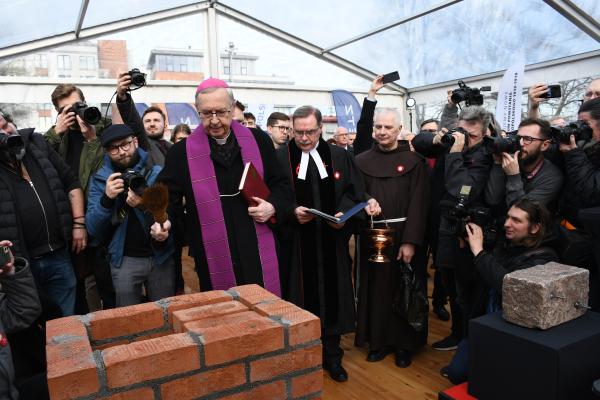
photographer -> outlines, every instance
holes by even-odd
[[[84,195],[87,196],[90,179],[102,165],[103,153],[99,138],[106,127],[110,126],[113,121],[101,117],[100,111],[94,107],[86,108],[84,93],[78,87],[71,84],[59,84],[51,94],[51,100],[58,114],[56,124],[45,133],[44,138],[48,144],[52,147],[69,166],[74,173],[78,176]],[[105,248],[97,247],[91,239],[91,244],[84,251],[77,254],[72,254],[72,261],[76,273],[77,283],[76,314],[82,314],[102,308],[114,308],[114,292],[110,278]],[[85,225],[85,216],[82,212],[75,221],[80,227]],[[78,233],[86,234],[85,228]],[[88,122],[82,116],[87,116]]]
[[[461,196],[463,186],[471,188],[465,200],[469,206],[482,205],[484,188],[493,160],[482,144],[483,138],[490,124],[490,115],[483,107],[471,106],[463,108],[459,116],[458,127],[460,131],[436,134],[424,132],[416,135],[412,142],[414,149],[425,157],[436,159],[432,180],[432,204],[455,204]],[[437,244],[434,263],[441,270],[445,288],[449,296],[452,313],[452,332],[450,336],[432,345],[436,350],[454,350],[467,329],[463,324],[469,301],[468,289],[472,282],[470,265],[472,261],[462,241],[447,227],[453,223],[446,215],[450,207],[436,207],[432,214],[430,220],[433,236],[430,241]]]
[[[93,177],[90,188],[86,225],[91,234],[108,242],[111,272],[116,293],[117,307],[142,303],[142,285],[145,285],[147,297],[152,301],[174,295],[173,243],[169,237],[170,221],[165,221],[164,228],[158,223],[152,224],[152,218],[143,208],[141,194],[137,186],[145,186],[139,183],[141,178],[145,180],[146,185],[151,185],[162,168],[148,162],[148,154],[138,147],[137,139],[131,129],[126,125],[113,125],[104,132],[101,141],[106,153],[103,166]],[[137,178],[135,188],[128,176]]]
[[[548,208],[554,208],[563,183],[563,174],[555,165],[544,157],[544,153],[551,148],[551,130],[548,121],[537,119],[525,119],[520,123],[517,135],[521,149],[513,154],[505,152],[494,156],[495,161],[491,170],[485,193],[486,202],[491,205],[501,204],[505,199],[506,207],[510,207],[517,199],[526,198],[540,202]],[[506,140],[506,138],[498,138],[494,140]]]
[[[484,250],[484,235],[481,227],[473,223],[466,224],[467,239],[474,258],[475,269],[484,285],[480,286],[474,301],[474,315],[482,315],[489,312],[494,312],[501,308],[501,297],[503,280],[505,275],[516,270],[542,265],[552,261],[558,261],[558,257],[550,244],[556,239],[548,212],[541,203],[528,199],[520,199],[514,203],[508,212],[504,225],[505,234],[491,253]],[[468,379],[468,345],[466,339],[460,345],[450,364],[442,369],[441,373],[453,383],[458,384]]]
[[[6,335],[15,333],[28,328],[41,313],[41,307],[34,279],[29,268],[29,264],[25,258],[13,256],[10,250],[12,243],[7,240],[0,240],[0,255],[2,259],[0,263],[0,393],[0,399],[20,399],[25,400],[30,399],[40,400],[49,398],[45,375],[42,373],[16,379],[13,358],[10,344],[6,342]]]
[[[172,144],[163,138],[165,129],[168,125],[166,117],[161,109],[156,107],[150,107],[146,109],[141,118],[130,93],[133,80],[133,86],[140,85],[138,88],[145,85],[145,75],[136,70],[131,71],[119,74],[116,91],[117,95],[116,103],[124,124],[127,124],[134,132],[139,144],[140,148],[148,152],[148,156],[151,162],[155,165],[164,166],[165,158],[168,151]]]
[[[582,103],[578,113],[579,120],[583,123],[575,129],[570,129],[574,134],[569,135],[568,143],[564,137],[559,146],[564,158],[566,182],[563,198],[561,204],[561,214],[564,218],[563,223],[566,241],[572,249],[561,255],[565,258],[565,262],[590,269],[590,305],[595,310],[600,309],[600,251],[597,246],[599,234],[595,223],[581,218],[580,210],[600,206],[600,97]]]

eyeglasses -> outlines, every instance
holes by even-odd
[[[523,142],[525,144],[530,144],[534,141],[545,141],[548,139],[542,139],[529,136],[523,136],[519,135],[519,137]]]
[[[120,144],[120,145],[111,146],[107,147],[107,150],[110,155],[117,155],[119,152],[119,150],[123,150],[125,152],[129,151],[133,142],[133,139],[132,139],[128,141]]]
[[[420,132],[433,133],[437,133],[437,130],[435,129],[423,129],[421,130],[420,131]]]
[[[203,111],[199,111],[199,115],[204,119],[212,119],[213,116],[216,116],[218,118],[224,118],[232,111],[228,109],[226,110],[221,110]]]
[[[274,125],[271,127],[276,128],[280,129],[279,130],[288,132],[292,130],[292,128],[287,126],[281,125]]]
[[[294,135],[299,138],[305,135],[308,136],[312,136],[316,134],[320,131],[320,127],[317,128],[303,131],[295,130],[294,131]]]
[[[388,125],[374,124],[373,126],[375,130],[379,130],[383,129],[387,131],[390,131],[394,129],[396,127]]]

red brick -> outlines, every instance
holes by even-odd
[[[154,400],[154,391],[150,388],[139,388],[141,389],[136,389],[125,392],[120,393],[107,397],[103,397],[98,400]]]
[[[323,371],[321,369],[292,379],[292,397],[295,398],[304,396],[318,392],[321,392],[323,388]]]
[[[123,386],[193,370],[200,367],[197,345],[188,334],[175,334],[167,336],[110,348],[102,351],[107,376],[108,386],[112,388]]]
[[[248,307],[237,301],[227,301],[229,302],[224,302],[175,311],[173,314],[173,324],[172,322],[173,331],[177,333],[183,332],[183,325],[188,322],[208,318],[227,315],[243,311],[248,311]]]
[[[292,352],[253,361],[250,366],[250,376],[251,382],[254,382],[268,379],[295,371],[315,367],[321,365],[322,359],[322,355],[321,344],[307,348],[296,350]]]
[[[280,317],[285,325],[289,325],[289,342],[290,346],[294,346],[300,344],[319,339],[321,335],[320,319],[311,313],[300,308],[291,303],[281,300],[269,302],[264,302],[253,307],[257,313],[271,317]]]
[[[167,331],[163,332],[160,332],[147,335],[139,336],[132,340],[131,342],[137,342],[150,339],[162,337],[169,335],[170,335],[174,332],[171,331]]]
[[[253,284],[247,285],[233,287],[229,290],[232,292],[236,292],[239,296],[239,300],[245,304],[250,307],[251,306],[265,301],[278,300],[280,299],[277,296],[271,293],[257,284]]]
[[[92,355],[92,349],[87,339],[70,339],[60,343],[54,342],[46,346],[47,364],[48,368],[47,377],[50,395],[53,400],[69,399],[87,395],[97,392],[100,386],[95,362]]]
[[[146,303],[131,306],[99,311],[91,314],[91,318],[90,322],[91,328],[91,340],[100,340],[129,335],[148,330],[160,328],[164,326],[163,313],[161,307],[154,303]]]
[[[46,322],[46,343],[50,344],[52,338],[66,335],[78,337],[82,339],[88,339],[87,331],[85,325],[80,321],[78,316],[72,316],[51,320]]]
[[[287,398],[285,391],[285,381],[277,381],[265,385],[261,385],[250,390],[221,398],[219,400],[254,400],[258,399],[263,400],[283,400]]]
[[[244,364],[236,364],[230,366],[202,373],[179,379],[166,383],[161,386],[161,394],[163,400],[180,400],[193,399],[245,384],[246,380]]]
[[[203,292],[184,295],[176,296],[164,299],[163,300],[168,302],[167,310],[169,323],[172,324],[172,313],[177,310],[211,304],[227,301],[231,301],[233,299],[231,295],[221,290],[217,290],[215,291]]]
[[[94,346],[93,349],[94,350],[102,350],[113,347],[121,345],[130,343],[130,341],[126,339],[122,339],[124,340],[119,340],[112,342]]]
[[[283,348],[283,326],[267,318],[252,312],[242,312],[217,318],[211,318],[185,323],[185,329],[202,335],[204,347],[206,365],[213,365],[243,358],[252,355],[265,353]]]
[[[289,345],[293,346],[315,340],[320,339],[321,335],[321,324],[320,319],[308,311],[300,310],[299,312],[287,314],[282,317],[282,322],[290,327],[288,329],[289,335]]]

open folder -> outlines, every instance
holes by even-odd
[[[315,209],[308,209],[307,212],[315,215],[325,219],[336,224],[340,224],[343,223],[360,211],[367,205],[367,202],[361,202],[356,205],[341,216],[337,217],[327,214]]]

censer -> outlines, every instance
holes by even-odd
[[[369,257],[368,261],[375,263],[386,263],[391,261],[385,254],[385,250],[394,243],[394,237],[395,229],[388,226],[388,225],[384,215],[385,228],[374,228],[373,217],[371,215],[371,228],[366,230],[367,236],[372,247],[375,249],[375,253]]]

